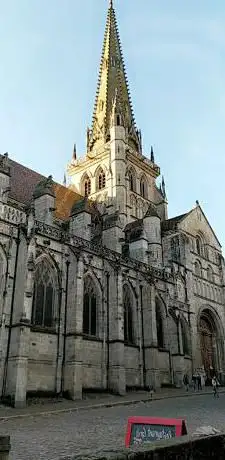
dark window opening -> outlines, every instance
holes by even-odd
[[[86,179],[84,183],[84,188],[85,196],[89,196],[91,193],[91,181],[90,179]]]
[[[140,183],[140,193],[143,198],[146,198],[146,184],[143,178]]]
[[[45,327],[52,327],[54,318],[54,303],[56,296],[56,291],[55,284],[56,286],[54,272],[47,260],[42,260],[37,266],[35,274],[34,289],[33,305],[32,310],[32,323],[35,325]]]
[[[89,279],[85,281],[84,291],[83,306],[83,333],[87,335],[94,336],[98,335],[97,334],[97,304],[96,297],[94,292],[93,285],[92,281]]]
[[[133,344],[134,342],[133,329],[133,324],[132,305],[132,301],[130,291],[128,287],[129,286],[124,286],[123,291],[123,296],[124,316],[124,342],[129,344]]]
[[[98,189],[100,190],[104,188],[105,188],[106,183],[106,179],[105,174],[103,171],[99,174],[98,179]]]
[[[160,306],[157,301],[156,304],[156,318],[157,336],[157,343],[159,348],[164,348],[164,338],[163,321],[162,314],[160,310]]]

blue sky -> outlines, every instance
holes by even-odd
[[[138,126],[142,131],[144,152],[148,157],[151,143],[154,147],[156,159],[166,180],[170,217],[191,209],[198,199],[224,247],[225,243],[225,213],[224,209],[225,185],[225,29],[225,4],[223,0],[187,0],[114,0],[135,115]],[[86,128],[91,120],[108,0],[2,0],[0,22],[0,45],[1,61],[0,84],[0,123],[1,127],[0,146],[1,152],[8,151],[12,158],[46,175],[52,174],[56,181],[62,181],[65,167],[71,156],[73,143],[77,143],[78,154],[83,155],[85,151]]]

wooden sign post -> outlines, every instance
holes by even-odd
[[[186,422],[182,419],[168,419],[164,418],[144,417],[130,417],[128,420],[126,436],[125,441],[125,446],[127,447],[140,445],[145,443],[154,442],[158,440],[164,440],[185,435],[187,434]]]

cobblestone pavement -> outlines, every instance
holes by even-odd
[[[128,416],[147,416],[182,417],[187,421],[188,433],[190,433],[199,426],[210,425],[222,430],[225,428],[225,395],[221,394],[218,400],[213,399],[212,395],[197,396],[161,400],[149,402],[144,402],[131,406],[123,406],[87,411],[45,415],[37,415],[26,418],[6,420],[0,421],[0,435],[9,434],[11,438],[12,449],[10,460],[57,460],[64,457],[69,458],[75,454],[84,454],[91,450],[116,448],[123,447],[127,420]]]

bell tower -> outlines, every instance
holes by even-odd
[[[142,154],[142,143],[141,132],[137,128],[133,111],[117,23],[115,9],[112,0],[110,0],[107,15],[97,88],[95,98],[91,128],[87,128],[87,140],[86,152],[82,159],[73,155],[72,160],[68,167],[68,174],[71,178],[72,185],[76,192],[105,205],[108,214],[118,212],[122,227],[128,222],[144,216],[151,202],[155,204],[162,201],[160,190],[156,187],[155,180],[159,175],[160,171],[154,160],[154,155],[149,159]],[[131,179],[131,169],[133,175]]]

